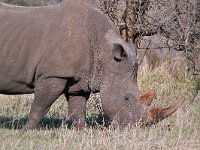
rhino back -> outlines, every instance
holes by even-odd
[[[88,29],[88,13],[91,8],[86,5],[82,5],[82,1],[71,2],[66,1],[66,3],[54,6],[30,8],[24,7],[0,6],[0,53],[1,51],[0,60],[0,65],[1,69],[0,76],[0,93],[2,89],[10,91],[10,89],[14,89],[20,85],[24,88],[29,87],[34,87],[34,81],[42,75],[47,74],[48,76],[65,77],[69,77],[74,75],[81,70],[88,69],[90,59],[88,54],[89,50]]]
[[[66,1],[62,6],[60,16],[61,14],[61,19],[58,24],[53,30],[52,35],[49,40],[47,47],[47,50],[40,62],[37,69],[36,78],[40,77],[42,75],[46,74],[46,76],[53,76],[65,78],[70,77],[75,77],[76,75],[78,79],[81,75],[80,73],[84,70],[88,68],[88,62],[90,61],[90,57],[89,52],[90,42],[88,38],[88,30],[89,26],[88,17],[88,13],[90,8],[84,3],[80,3],[80,1]]]

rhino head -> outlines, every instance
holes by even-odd
[[[152,101],[155,96],[155,92],[156,91],[152,90],[147,93],[143,95],[142,95],[137,98],[132,94],[131,93],[126,95],[123,100],[119,101],[118,101],[114,104],[116,109],[118,106],[118,109],[112,110],[114,109],[110,109],[107,113],[107,115],[111,121],[120,125],[120,126],[133,125],[135,126],[140,125],[150,126],[151,125],[157,123],[165,118],[169,116],[173,113],[182,105],[183,101],[184,100],[179,100],[177,103],[166,108],[160,108],[152,106],[150,106]]]
[[[184,101],[179,101],[172,106],[163,109],[155,107],[150,106],[152,100],[155,96],[155,91],[153,90],[145,94],[141,94],[140,90],[138,88],[136,79],[137,77],[137,68],[138,66],[136,56],[136,49],[134,45],[130,43],[123,42],[123,41],[113,34],[109,33],[106,38],[108,42],[112,47],[112,53],[111,57],[107,61],[107,66],[104,67],[105,71],[105,74],[102,81],[100,92],[102,103],[104,113],[108,116],[111,121],[117,120],[117,123],[124,126],[129,124],[133,125],[140,123],[144,124],[149,125],[156,123],[161,120],[167,117],[178,109]]]

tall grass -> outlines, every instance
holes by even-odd
[[[50,128],[39,131],[35,131],[23,132],[19,129],[25,122],[30,109],[30,105],[33,99],[33,95],[17,96],[8,96],[0,95],[0,126],[1,124],[0,133],[0,149],[65,149],[72,150],[77,149],[90,150],[104,150],[117,149],[124,150],[135,149],[133,150],[150,149],[154,150],[157,149],[187,150],[189,149],[196,150],[200,149],[200,106],[199,95],[192,102],[191,100],[195,92],[195,82],[185,77],[174,77],[164,72],[160,71],[161,72],[140,72],[139,74],[138,85],[143,92],[153,88],[157,91],[157,97],[153,104],[157,106],[167,106],[179,99],[184,99],[185,101],[183,105],[176,113],[159,123],[148,128],[126,128],[122,130],[109,128],[107,129],[92,128],[88,130],[76,131],[78,130],[68,129],[63,125],[64,121],[67,117],[67,101],[61,96],[52,107],[48,114],[42,121],[43,127],[48,127]],[[98,113],[102,110],[95,107],[97,104],[100,108],[99,95],[92,95],[88,103],[87,110],[87,117],[90,118]]]

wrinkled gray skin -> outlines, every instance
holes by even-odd
[[[61,94],[65,94],[69,105],[69,115],[72,119],[75,125],[82,126],[85,124],[85,106],[91,92],[100,92],[104,112],[109,116],[110,120],[117,118],[120,125],[126,125],[130,123],[135,124],[144,114],[144,109],[142,105],[138,104],[136,98],[127,98],[127,95],[133,95],[137,97],[139,92],[135,81],[137,69],[136,58],[136,51],[133,44],[123,42],[119,35],[117,30],[107,17],[80,0],[73,1],[71,0],[65,0],[65,1],[53,6],[31,8],[14,6],[0,3],[0,65],[1,69],[0,74],[0,94],[25,94],[34,93],[34,100],[32,104],[28,121],[23,129],[28,130],[37,128],[40,120],[48,111],[50,107]]]

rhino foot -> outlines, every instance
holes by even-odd
[[[30,122],[26,123],[26,125],[21,129],[24,131],[37,130],[39,129],[39,125],[34,123],[30,123],[32,122],[28,123]]]
[[[72,123],[72,127],[69,128],[71,128],[79,130],[81,130],[89,128],[89,126],[86,122],[86,102],[88,99],[90,95],[90,93],[88,93],[82,92],[81,94],[77,95],[70,96],[66,95],[66,97],[68,101],[68,113],[70,120],[71,118]]]
[[[76,122],[72,124],[72,129],[79,130],[88,130],[90,127],[87,123],[83,122],[82,123],[78,122],[76,124]]]

